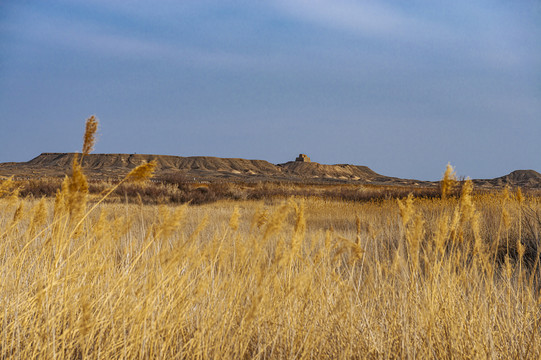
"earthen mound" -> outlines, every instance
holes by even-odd
[[[505,185],[525,187],[531,188],[533,187],[537,188],[541,187],[541,174],[536,171],[532,170],[516,170],[507,175],[494,179],[497,183],[501,185]]]
[[[275,181],[355,183],[400,186],[437,186],[437,182],[410,180],[384,176],[377,173],[367,167],[347,164],[327,165],[308,161],[308,156],[299,156],[302,161],[292,161],[277,165],[263,160],[251,160],[236,158],[225,158],[202,156],[183,157],[177,156],[141,154],[89,154],[83,158],[83,168],[89,179],[119,179],[126,175],[130,170],[143,163],[155,160],[157,164],[154,179],[161,180],[174,178],[180,181],[199,181],[203,180],[214,181]],[[16,162],[0,163],[0,178],[12,176],[19,178],[62,177],[69,173],[75,156],[82,156],[74,153],[44,153],[27,162]],[[474,180],[476,186],[484,188],[501,187],[507,185],[528,188],[541,188],[541,174],[533,170],[517,170],[507,175],[494,179]]]
[[[168,174],[181,172],[186,175],[193,176],[223,177],[243,175],[260,176],[278,176],[282,174],[282,169],[264,160],[249,160],[237,158],[224,158],[199,156],[185,157],[162,155],[136,154],[88,154],[83,159],[83,169],[91,176],[103,177],[122,176],[140,164],[154,160],[157,162],[156,177]],[[75,156],[81,156],[80,154],[68,153],[44,153],[26,163],[19,163],[3,164],[5,171],[9,168],[16,168],[24,173],[42,171],[48,175],[53,174],[62,175],[70,169]]]
[[[382,176],[365,166],[358,166],[345,164],[329,165],[320,164],[315,162],[308,162],[293,161],[278,165],[287,173],[296,176],[325,179],[326,178],[333,178],[347,180],[371,180]]]

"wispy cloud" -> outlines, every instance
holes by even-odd
[[[413,32],[417,33],[421,31],[426,24],[421,23],[419,19],[414,18],[396,8],[379,1],[327,0],[277,0],[273,4],[287,13],[300,19],[317,23],[327,27],[349,31],[368,36],[408,36]]]
[[[280,11],[297,21],[308,22],[320,27],[348,32],[358,36],[379,41],[402,41],[409,44],[427,45],[427,49],[432,49],[437,52],[447,53],[450,58],[459,57],[464,60],[496,68],[506,67],[531,66],[527,61],[533,57],[538,60],[537,45],[533,51],[530,44],[524,43],[523,39],[528,37],[528,31],[539,33],[541,26],[532,27],[521,22],[532,6],[513,6],[497,1],[489,4],[468,0],[457,0],[447,3],[434,4],[431,0],[422,0],[408,4],[399,4],[393,1],[375,0],[276,0],[271,3]],[[527,16],[530,23],[532,15]]]
[[[186,44],[174,39],[150,34],[146,36],[121,29],[120,31],[113,26],[107,26],[91,21],[78,18],[69,19],[64,17],[45,15],[39,12],[26,11],[27,19],[32,22],[32,26],[26,26],[22,23],[3,24],[1,28],[3,32],[19,39],[21,43],[31,47],[62,50],[106,58],[119,59],[130,59],[169,62],[193,66],[218,68],[227,67],[235,68],[244,67],[249,68],[262,59],[257,59],[252,55],[243,53],[233,49],[210,48]]]

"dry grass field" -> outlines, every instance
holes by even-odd
[[[181,205],[106,204],[95,199],[87,203],[87,188],[83,173],[75,170],[55,199],[20,199],[10,181],[0,184],[0,268],[2,280],[0,284],[0,357],[25,359],[42,358],[251,358],[537,358],[541,357],[539,246],[541,205],[539,199],[505,191],[497,194],[471,196],[470,185],[464,186],[460,198],[387,200],[363,202],[300,197],[283,200],[222,201],[199,206]],[[148,176],[142,170],[132,178]]]
[[[442,182],[441,197],[378,198],[377,202],[303,195],[254,199],[222,200],[202,205],[107,202],[119,187],[149,178],[154,164],[141,165],[130,172],[125,180],[89,197],[89,186],[79,162],[74,161],[72,175],[65,180],[54,198],[22,198],[16,183],[8,179],[0,183],[0,353],[2,359],[136,359],[140,358],[207,359],[268,359],[445,358],[536,359],[541,357],[540,317],[541,283],[539,236],[541,232],[541,198],[508,190],[486,194],[473,194],[472,182],[465,182],[457,196],[450,167]],[[92,149],[92,139],[85,139],[82,157]]]

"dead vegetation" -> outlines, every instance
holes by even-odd
[[[264,182],[242,182],[238,181],[194,182],[186,181],[184,177],[171,176],[159,181],[147,181],[139,184],[129,183],[123,183],[117,187],[111,195],[107,198],[106,202],[127,202],[134,203],[140,201],[146,204],[182,204],[188,202],[195,205],[215,202],[221,200],[271,200],[277,198],[285,198],[293,196],[308,197],[312,196],[330,200],[357,201],[378,201],[386,199],[407,197],[411,192],[419,197],[436,197],[440,196],[439,188],[431,187],[369,185],[333,184],[327,185],[280,181]],[[21,197],[38,198],[44,196],[52,198],[61,187],[63,181],[58,178],[42,178],[31,180],[20,180],[15,182],[19,188]],[[117,185],[119,181],[98,181],[88,181],[88,191],[92,198],[98,198],[100,194],[113,186]]]
[[[540,321],[541,317],[540,267],[541,199],[517,190],[475,194],[471,181],[450,189],[448,196],[385,198],[375,201],[354,201],[297,194],[287,199],[272,195],[259,200],[224,200],[199,206],[170,204],[154,205],[106,202],[118,189],[149,177],[153,164],[142,165],[119,183],[104,185],[100,195],[91,193],[91,185],[75,163],[72,176],[64,180],[55,198],[21,198],[17,183],[10,180],[0,182],[0,358],[47,358],[70,359],[90,358],[309,359],[396,358],[505,358],[538,359],[541,355]],[[200,190],[211,185],[199,184]]]
[[[522,197],[512,192],[471,196],[471,187],[464,187],[462,197],[449,199],[408,197],[399,202],[393,199],[363,202],[297,196],[289,200],[280,199],[221,201],[203,206],[84,203],[84,187],[60,192],[56,200],[20,199],[12,186],[3,182],[0,219],[1,311],[0,357],[5,358],[327,358],[479,358],[538,358],[541,354],[539,332],[540,306],[539,242],[541,207],[539,198]]]

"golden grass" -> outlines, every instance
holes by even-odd
[[[85,175],[75,162],[72,176],[66,179],[55,199],[19,199],[12,181],[0,183],[0,357],[27,359],[135,358],[262,359],[439,358],[541,358],[540,320],[541,308],[539,257],[540,253],[541,199],[509,191],[474,196],[471,181],[464,184],[460,197],[393,199],[365,202],[308,197],[281,199],[225,201],[199,206],[179,205],[107,204],[103,201],[118,183],[89,205],[86,201]],[[153,165],[142,165],[133,178],[147,177]]]
[[[83,156],[89,154],[93,150],[95,143],[95,135],[97,131],[98,127],[98,122],[95,116],[92,116],[86,120],[85,132],[83,140],[83,145],[82,152]]]
[[[456,173],[453,167],[449,164],[447,164],[446,170],[442,179],[440,183],[441,195],[442,198],[444,199],[448,198],[457,184],[457,178]]]
[[[362,203],[305,198],[282,202],[228,201],[197,207],[100,204],[81,221],[81,213],[58,210],[52,200],[2,200],[0,222],[1,322],[0,357],[7,358],[409,358],[539,358],[541,351],[538,329],[540,312],[539,271],[534,255],[527,263],[524,259],[526,248],[535,249],[527,231],[517,238],[523,214],[541,212],[538,198],[517,198],[508,194],[471,197],[465,185],[462,198],[448,200],[411,198],[399,203],[393,200]]]

